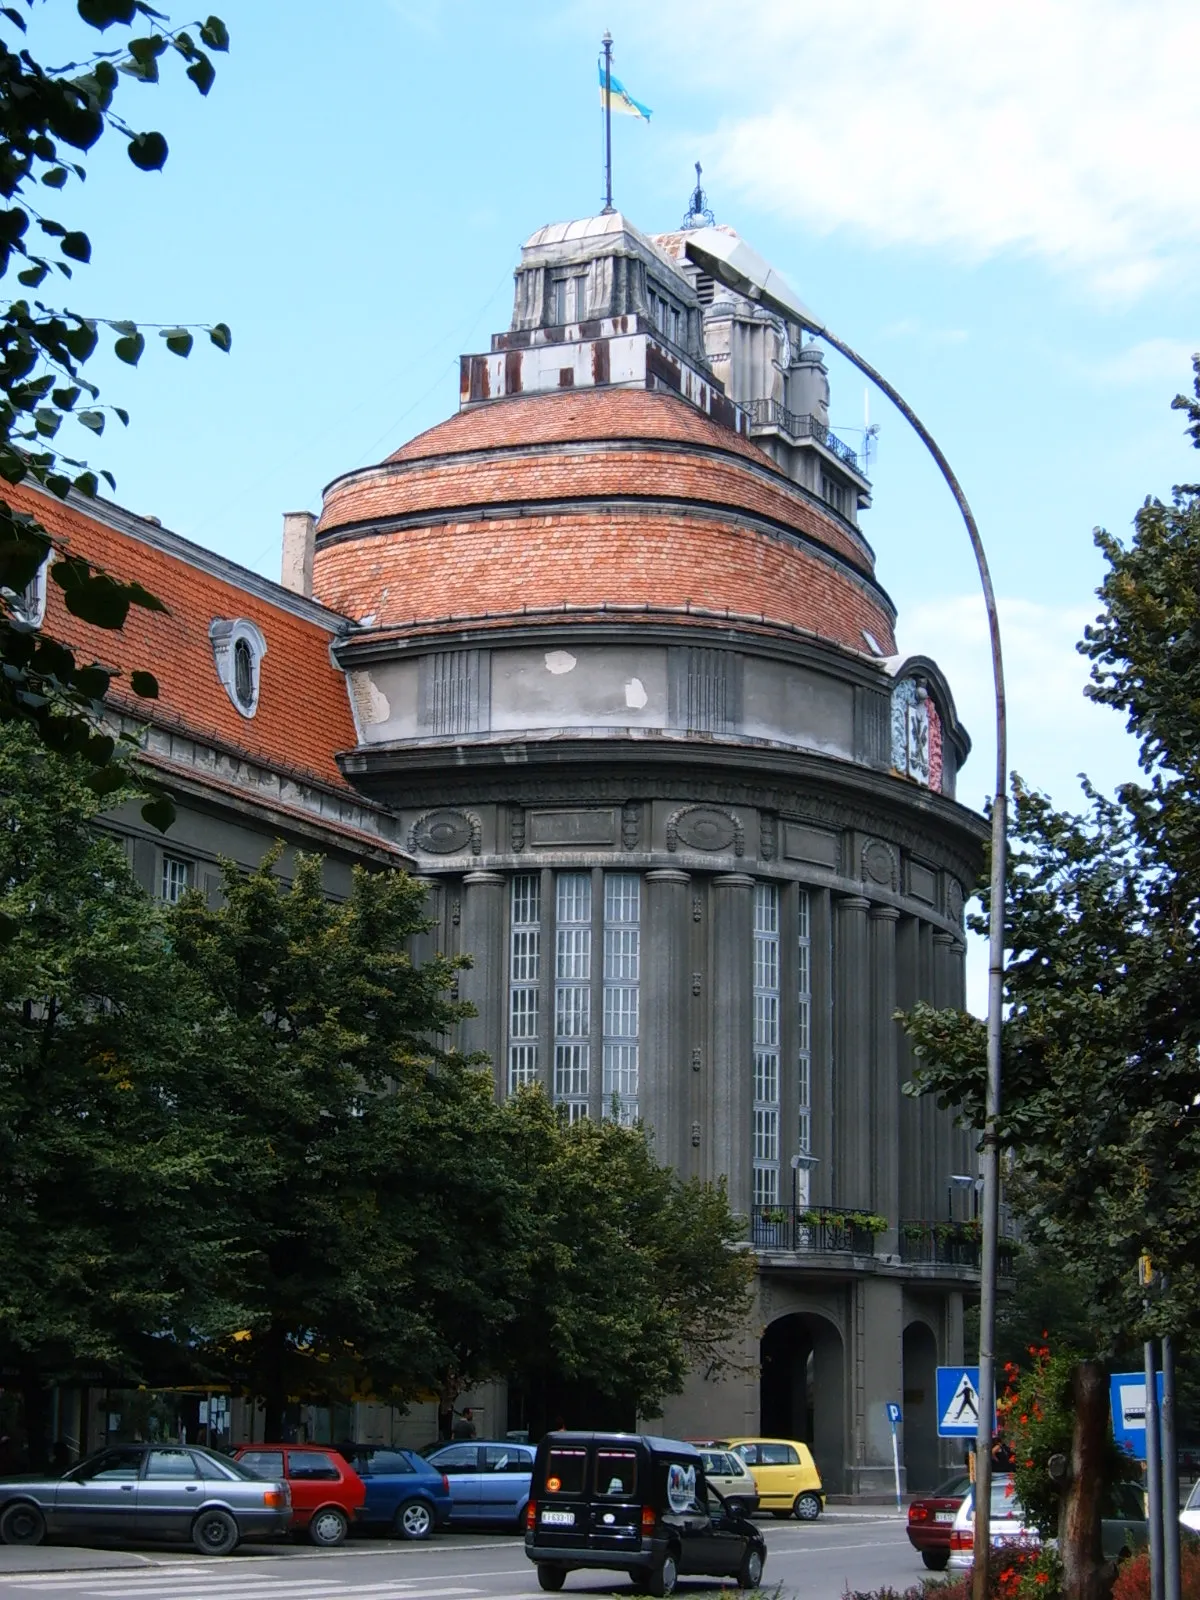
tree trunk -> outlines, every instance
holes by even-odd
[[[264,1440],[269,1443],[281,1442],[287,1394],[284,1368],[287,1333],[282,1325],[273,1325],[266,1334],[262,1378],[262,1397],[264,1404]]]
[[[26,1369],[22,1372],[21,1383],[23,1418],[26,1436],[29,1470],[44,1474],[49,1469],[50,1455],[49,1422],[50,1414],[50,1396],[41,1374],[34,1369]]]
[[[1105,1368],[1097,1361],[1081,1361],[1072,1375],[1074,1422],[1069,1473],[1059,1513],[1058,1539],[1063,1568],[1063,1589],[1066,1600],[1108,1600],[1115,1574],[1114,1566],[1103,1559],[1101,1535],[1102,1508],[1106,1490],[1105,1462],[1110,1384]]]

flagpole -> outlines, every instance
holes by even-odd
[[[605,63],[605,203],[602,214],[611,214],[614,210],[612,202],[611,126],[611,75],[612,35],[606,30],[602,40]]]

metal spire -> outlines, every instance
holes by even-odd
[[[696,186],[689,200],[689,208],[680,226],[683,231],[714,225],[716,219],[708,206],[707,196],[701,186],[702,167],[699,161],[695,162]]]

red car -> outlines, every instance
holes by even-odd
[[[339,1546],[346,1538],[351,1524],[357,1519],[366,1499],[366,1486],[352,1466],[332,1447],[304,1444],[240,1445],[234,1452],[234,1459],[264,1478],[285,1479],[290,1486],[292,1501],[291,1532],[306,1531],[312,1543],[325,1547]]]
[[[919,1551],[926,1567],[938,1571],[944,1570],[949,1562],[952,1530],[956,1514],[971,1485],[969,1474],[961,1473],[949,1479],[930,1494],[919,1497],[909,1505],[907,1517],[907,1532],[910,1543]]]

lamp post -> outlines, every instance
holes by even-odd
[[[964,522],[978,571],[988,620],[994,684],[996,764],[991,821],[988,1000],[984,1129],[981,1144],[982,1188],[979,1363],[980,1399],[976,1452],[973,1600],[986,1600],[990,1549],[991,1454],[995,1384],[995,1326],[999,1215],[999,1143],[1006,867],[1007,720],[999,618],[985,550],[969,502],[939,445],[901,395],[870,363],[836,335],[797,298],[785,280],[737,237],[707,227],[684,235],[686,254],[711,276],[794,322],[838,351],[891,400],[930,452],[954,498]]]

